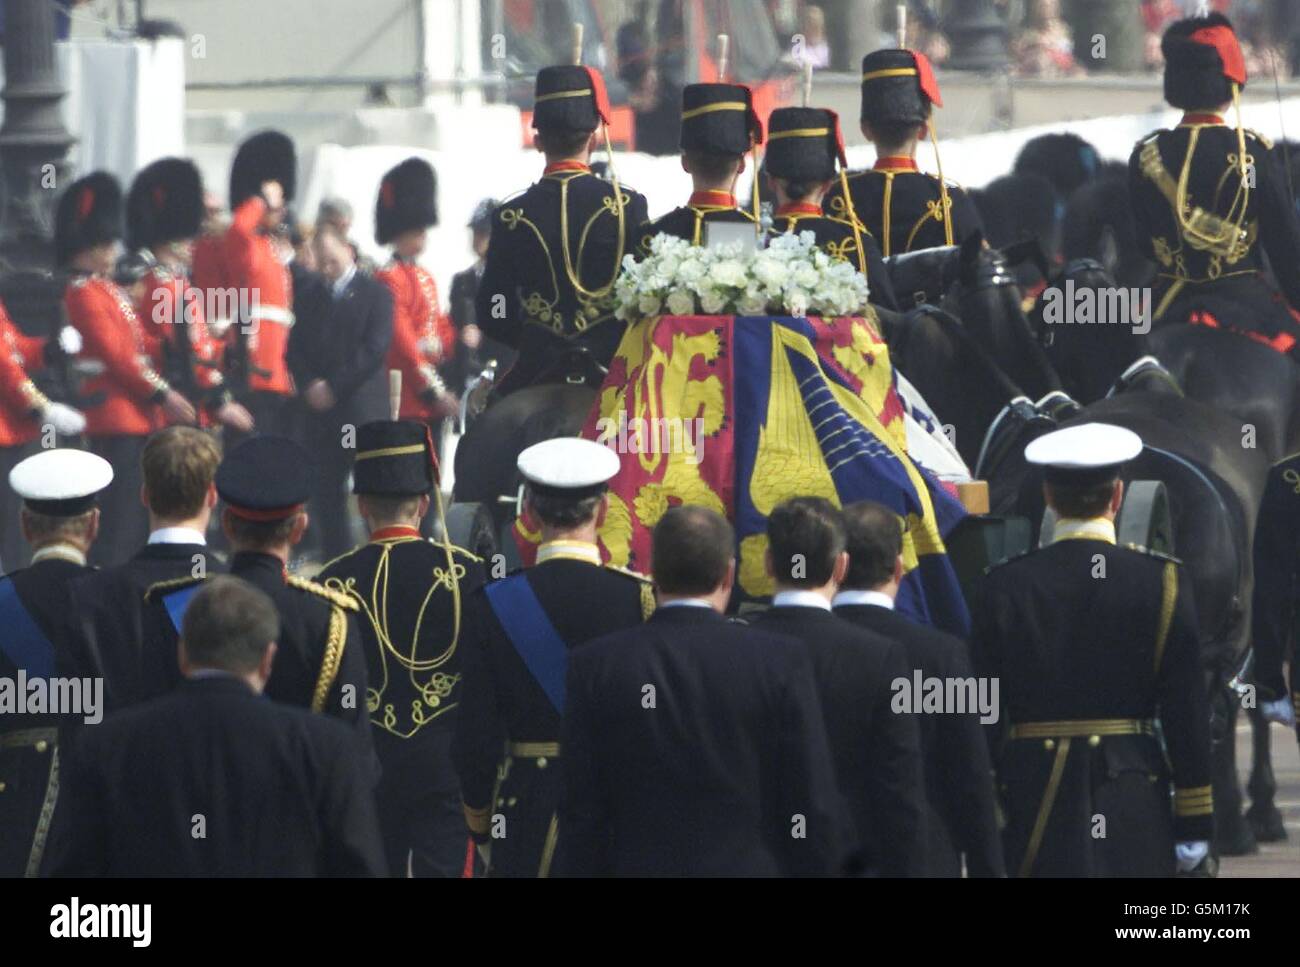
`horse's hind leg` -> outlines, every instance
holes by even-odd
[[[1258,842],[1274,842],[1287,839],[1287,834],[1281,814],[1274,802],[1277,785],[1271,762],[1271,747],[1270,724],[1264,720],[1258,708],[1250,708],[1249,713],[1252,729],[1252,767],[1247,787],[1251,803],[1246,815]]]

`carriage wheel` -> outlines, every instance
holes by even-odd
[[[486,560],[490,560],[498,550],[495,524],[491,513],[485,505],[475,502],[465,503],[453,503],[446,511],[445,516],[448,536],[451,542]]]
[[[1134,544],[1147,549],[1170,555],[1175,553],[1174,534],[1167,490],[1162,481],[1139,480],[1132,482],[1127,486],[1116,524],[1117,542],[1121,545]]]

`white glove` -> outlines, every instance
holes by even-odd
[[[1177,872],[1182,873],[1189,872],[1197,867],[1204,859],[1208,855],[1209,845],[1208,841],[1188,841],[1176,843],[1175,850]]]
[[[41,423],[52,425],[58,434],[70,436],[79,435],[85,430],[86,420],[82,412],[74,408],[58,402],[50,402],[40,413]]]
[[[1260,713],[1266,722],[1275,722],[1291,728],[1296,727],[1295,707],[1289,695],[1272,701],[1265,701],[1260,704]]]
[[[83,341],[80,332],[71,326],[65,326],[58,332],[58,344],[67,355],[75,355],[80,353],[83,347]]]

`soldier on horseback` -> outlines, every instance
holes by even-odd
[[[610,361],[625,328],[614,320],[611,295],[625,253],[632,253],[637,232],[648,218],[645,197],[619,184],[616,175],[610,183],[592,173],[589,161],[598,128],[609,123],[609,106],[601,73],[590,67],[564,65],[542,68],[536,79],[533,125],[536,130],[534,145],[547,157],[542,179],[497,209],[476,302],[476,320],[486,335],[520,351],[518,359],[497,389],[500,396],[532,384],[570,347],[585,347],[600,365]]]
[[[1163,37],[1165,100],[1186,112],[1176,128],[1154,132],[1137,144],[1129,163],[1129,179],[1140,246],[1157,265],[1154,319],[1184,320],[1238,329],[1283,351],[1294,353],[1300,330],[1294,307],[1300,306],[1300,224],[1267,139],[1241,126],[1239,100],[1247,77],[1242,53],[1230,21],[1215,12],[1206,17],[1184,19],[1171,25]],[[1236,129],[1225,124],[1223,115],[1232,104],[1237,106]],[[1265,276],[1266,263],[1286,299]]]

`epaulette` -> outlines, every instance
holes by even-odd
[[[1170,554],[1156,550],[1134,543],[1126,543],[1121,546],[1127,549],[1164,561],[1173,563],[1180,566],[1184,563],[1182,559]]]
[[[652,578],[645,574],[630,569],[609,564],[604,564],[603,567],[608,570],[630,577],[638,581],[649,584],[652,583]]]
[[[290,574],[287,579],[287,585],[326,599],[336,606],[352,611],[359,611],[359,604],[350,596],[326,587],[311,580]]]
[[[1253,129],[1245,128],[1244,133],[1258,140],[1266,150],[1271,150],[1274,146],[1274,142],[1268,137]]]
[[[188,575],[186,576],[157,582],[148,587],[144,594],[144,601],[149,602],[154,602],[172,592],[204,581],[207,576],[198,576]]]

